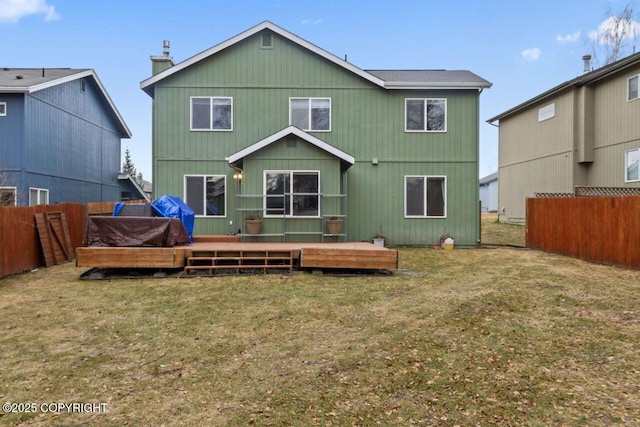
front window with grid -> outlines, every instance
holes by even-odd
[[[185,203],[193,210],[195,215],[200,216],[226,216],[226,175],[188,175],[184,177],[184,185]]]
[[[423,99],[405,99],[405,132],[447,132],[447,100],[440,98],[425,98]]]
[[[318,217],[320,201],[319,175],[319,171],[265,171],[264,176],[264,207],[266,216],[309,217]]]
[[[191,123],[190,127],[192,131],[233,131],[232,97],[191,97],[190,101],[191,103]]]
[[[290,98],[290,124],[306,131],[331,131],[331,98]]]
[[[446,217],[446,177],[442,176],[405,176],[405,217],[423,218],[440,217]]]

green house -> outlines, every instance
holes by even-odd
[[[364,70],[269,22],[264,22],[176,65],[169,54],[167,41],[163,56],[152,56],[153,75],[141,83],[141,88],[153,98],[153,182],[155,195],[170,194],[180,196],[196,213],[195,234],[224,234],[240,232],[245,241],[370,241],[374,234],[384,234],[390,245],[431,245],[447,232],[454,237],[456,245],[475,246],[479,240],[478,208],[479,94],[492,84],[468,71],[420,70]],[[248,234],[244,220],[248,216],[263,217],[259,234]],[[329,231],[328,219],[343,220],[340,231]]]

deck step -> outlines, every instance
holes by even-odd
[[[211,274],[214,274],[216,270],[231,270],[235,269],[238,273],[242,270],[263,270],[264,273],[271,269],[287,269],[291,272],[293,265],[294,251],[278,250],[212,250],[210,251],[195,251],[188,256],[184,271],[188,276],[191,272],[202,271],[207,271]]]

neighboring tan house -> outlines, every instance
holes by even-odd
[[[164,56],[152,56],[153,76],[141,82],[141,88],[153,98],[153,183],[155,195],[169,194],[181,196],[197,215],[195,231],[199,234],[224,234],[241,230],[244,239],[255,241],[369,241],[375,233],[384,233],[389,244],[433,244],[446,232],[454,236],[456,245],[474,246],[478,241],[478,207],[479,94],[492,84],[468,71],[420,70],[364,70],[271,23],[265,22],[175,65],[165,44]],[[247,236],[243,218],[254,213],[264,217],[259,237]],[[345,221],[341,233],[329,233],[325,222],[333,216]]]
[[[481,208],[482,212],[496,212],[498,208],[498,173],[496,172],[479,180]]]
[[[0,68],[0,205],[24,206],[65,202],[75,202],[120,201],[120,188],[118,179],[121,139],[132,137],[129,129],[94,71],[90,69],[48,68],[35,69],[13,68]]]
[[[585,55],[585,74],[561,84],[487,121],[492,124],[499,122],[499,203],[500,221],[524,222],[526,197],[534,197],[535,193],[574,193],[575,186],[640,188],[638,165],[640,158],[640,99],[638,90],[640,75],[640,52],[590,72],[589,56]]]

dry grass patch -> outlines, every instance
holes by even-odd
[[[423,274],[397,273],[391,276],[351,277],[318,276],[305,273],[207,278],[79,281],[80,270],[68,264],[0,280],[0,342],[3,366],[0,372],[2,402],[107,402],[107,414],[2,414],[0,424],[13,425],[164,425],[414,425],[437,426],[470,425],[640,425],[640,354],[638,313],[640,273],[532,251],[511,249],[443,250],[400,249],[400,268]]]

